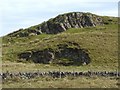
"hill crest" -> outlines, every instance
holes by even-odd
[[[87,27],[100,25],[104,25],[104,21],[103,21],[102,17],[94,14],[89,13],[77,12],[69,12],[71,13],[67,13],[59,15],[54,18],[49,19],[49,20],[42,23],[38,25],[32,26],[28,28],[24,29],[19,29],[19,30],[9,34],[7,35],[14,37],[23,37],[35,35],[39,35],[43,33],[50,34],[55,34],[66,31],[67,30],[70,28],[82,28]]]

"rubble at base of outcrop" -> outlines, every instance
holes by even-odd
[[[42,23],[43,24],[41,24],[34,26],[31,27],[26,29],[20,29],[19,31],[15,32],[14,33],[12,36],[24,37],[34,35],[38,35],[43,33],[50,34],[55,34],[68,30],[70,28],[82,28],[87,27],[100,25],[104,25],[104,23],[101,17],[90,13],[77,12],[74,12],[70,13],[59,15],[58,16],[47,21]]]

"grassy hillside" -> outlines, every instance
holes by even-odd
[[[3,58],[3,63],[7,61],[17,62],[20,61],[18,57],[18,54],[24,52],[32,50],[42,50],[48,48],[56,49],[58,44],[63,44],[67,42],[74,42],[80,45],[80,47],[88,50],[89,55],[91,59],[91,61],[90,65],[95,66],[107,67],[113,69],[117,69],[118,58],[117,57],[118,50],[117,47],[118,43],[117,28],[117,24],[113,22],[117,22],[117,18],[108,19],[108,17],[103,17],[106,19],[104,19],[107,24],[108,21],[108,24],[107,25],[94,27],[78,28],[79,29],[72,28],[66,31],[59,34],[45,34],[33,36],[25,37],[18,37],[20,38],[15,37],[11,37],[7,36],[3,37],[3,53],[2,60]],[[112,20],[112,24],[111,21],[109,21]],[[26,63],[28,63],[27,61]],[[112,64],[112,68],[111,66]]]
[[[11,37],[8,35],[2,37],[2,68],[3,72],[10,71],[10,72],[29,71],[34,71],[38,70],[43,71],[52,71],[56,70],[67,71],[89,71],[87,70],[96,71],[114,71],[118,70],[118,31],[117,18],[104,16],[106,17],[102,17],[104,21],[105,25],[93,27],[77,28],[71,28],[68,30],[64,32],[57,34],[43,34],[25,37]],[[18,54],[25,52],[32,51],[42,50],[50,48],[54,50],[58,50],[58,45],[68,44],[69,45],[67,46],[71,48],[76,48],[76,46],[75,45],[71,45],[67,43],[70,42],[75,43],[80,46],[80,48],[87,50],[91,61],[88,65],[82,65],[78,66],[74,65],[67,66],[56,64],[51,63],[49,64],[40,64],[33,63],[32,59],[28,61],[23,60],[18,57]],[[17,79],[13,80],[9,80],[3,83],[3,87],[15,87],[19,88],[34,87],[39,88],[43,87],[54,88],[63,88],[70,87],[68,88],[79,87],[77,88],[86,87],[86,88],[93,87],[97,87],[97,88],[101,87],[106,88],[104,87],[114,88],[112,87],[117,87],[117,79],[115,78],[93,77],[87,78],[89,77],[82,77],[78,78],[68,77],[61,79],[55,79],[47,77],[45,78],[37,78],[30,80],[21,80]]]

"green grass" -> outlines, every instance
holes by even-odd
[[[72,28],[64,32],[57,34],[51,35],[53,34],[44,34],[35,36],[23,37],[17,38],[19,37],[14,37],[4,36],[2,42],[2,63],[2,68],[3,72],[10,71],[10,72],[29,71],[34,71],[38,70],[43,71],[52,71],[56,70],[67,71],[89,71],[87,70],[96,71],[114,71],[118,70],[118,31],[117,18],[111,17],[113,22],[109,21],[110,17],[102,17],[104,18],[104,22],[108,22],[108,24],[101,26],[92,27],[80,28],[78,29]],[[63,66],[51,64],[35,64],[32,62],[19,62],[18,64],[19,59],[17,55],[22,52],[25,52],[31,50],[42,50],[46,48],[51,48],[55,50],[56,50],[58,44],[63,44],[67,42],[74,42],[80,45],[81,48],[89,50],[88,51],[88,53],[91,59],[91,63],[89,65],[77,66]],[[81,78],[70,79],[66,78],[53,80],[54,79],[48,79],[48,81],[45,79],[37,78],[39,79],[25,80],[19,80],[17,81],[11,80],[3,84],[3,87],[30,87],[46,87],[53,88],[80,87],[97,87],[95,88],[104,87],[110,87],[108,88],[117,87],[117,80],[115,79],[99,77],[90,78],[80,77]]]
[[[6,41],[10,38],[6,37],[4,37],[3,40],[3,63],[7,61],[17,62],[18,59],[17,54],[24,52],[28,50],[42,50],[45,48],[51,48],[56,49],[57,45],[60,44],[70,41],[70,42],[74,42],[78,43],[81,47],[82,48],[87,49],[89,53],[89,55],[92,61],[90,64],[92,66],[98,67],[97,66],[101,67],[106,67],[112,70],[113,70],[117,69],[118,65],[118,59],[117,54],[118,50],[117,45],[118,47],[118,37],[117,32],[118,32],[116,24],[112,24],[110,25],[101,26],[95,27],[90,27],[79,29],[71,29],[65,32],[55,35],[49,35],[44,34],[42,35],[34,36],[19,38],[12,38],[8,41],[10,42]],[[103,28],[103,30],[100,29]],[[89,65],[88,68],[89,70]],[[111,66],[112,64],[112,68]]]
[[[62,33],[55,35],[44,35],[46,34],[31,37],[11,39],[8,43],[6,40],[5,42],[6,38],[3,38],[3,62],[7,60],[8,61],[17,61],[18,59],[17,54],[21,53],[19,52],[24,52],[28,50],[41,50],[45,48],[51,48],[55,49],[59,43],[60,44],[64,43],[67,41],[74,42],[78,43],[81,47],[82,48],[87,49],[91,58],[92,62],[91,61],[91,65],[99,65],[101,66],[109,64],[111,68],[111,65],[113,65],[113,67],[117,67],[118,60],[117,56],[118,50],[117,48],[118,44],[117,37],[118,39],[117,32],[117,25],[107,25],[109,26],[104,26],[105,30],[97,30],[95,29],[97,28],[99,29],[100,27],[93,27],[81,29],[72,29]],[[76,34],[75,32],[76,30]]]

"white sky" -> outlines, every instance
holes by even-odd
[[[94,0],[1,0],[0,3],[0,36],[2,36],[14,31],[15,31],[21,28],[26,28],[32,25],[40,24],[40,23],[58,15],[58,14],[62,14],[68,12],[76,12],[74,11],[83,12],[89,12],[100,15],[114,16],[118,16],[118,1],[120,0],[98,0],[100,1]]]

